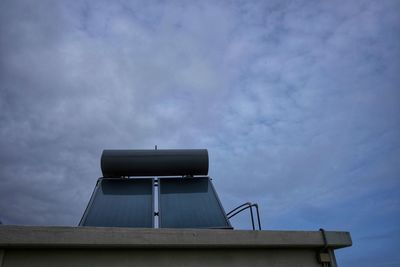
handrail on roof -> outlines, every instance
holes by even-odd
[[[240,205],[235,208],[226,214],[228,219],[232,218],[233,217],[243,211],[247,209],[250,209],[250,211],[252,226],[253,230],[255,230],[254,217],[252,207],[255,207],[257,216],[258,226],[259,230],[261,230],[261,225],[259,213],[258,204],[249,202],[247,202],[245,203]]]

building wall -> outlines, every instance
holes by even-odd
[[[311,249],[56,249],[48,248],[46,249],[6,249],[4,253],[2,267],[25,267],[37,266],[48,267],[67,266],[122,266],[174,266],[178,267],[217,266],[276,266],[319,267],[322,265],[317,262],[316,251]]]
[[[109,266],[113,267],[126,266],[190,266],[228,266],[311,267],[324,266],[317,261],[317,253],[325,247],[331,254],[332,261],[330,267],[336,267],[334,255],[334,249],[343,248],[351,245],[351,239],[348,232],[326,232],[326,243],[320,231],[246,231],[224,230],[178,229],[145,229],[123,228],[85,227],[38,227],[0,226],[0,267],[49,266]]]

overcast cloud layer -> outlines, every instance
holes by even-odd
[[[399,246],[400,226],[400,1],[141,1],[4,1],[0,1],[0,220],[5,224],[54,225],[77,225],[97,180],[101,175],[99,163],[102,149],[153,148],[156,143],[160,148],[208,148],[210,156],[210,172],[226,211],[247,200],[260,204],[264,229],[343,230],[352,232],[354,246],[336,253],[340,266],[398,266],[400,262]],[[236,228],[247,229],[251,226],[248,217],[244,215],[232,221]]]

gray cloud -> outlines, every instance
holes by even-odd
[[[260,203],[265,227],[271,229],[316,229],[321,228],[351,230],[355,244],[366,242],[364,236],[381,236],[388,232],[398,233],[399,206],[400,142],[399,92],[400,54],[399,38],[400,28],[399,4],[395,1],[308,2],[300,1],[243,2],[160,3],[149,1],[144,3],[92,1],[56,2],[2,1],[0,9],[0,218],[5,224],[77,225],[100,171],[99,160],[102,148],[152,148],[156,143],[162,148],[209,148],[211,164],[210,172],[226,210],[248,200]],[[384,266],[384,260],[371,261],[382,249],[366,254],[356,246],[347,254],[338,254],[346,267],[364,258],[376,265]],[[246,216],[234,220],[236,226],[245,228],[250,226]],[[376,242],[383,247],[392,242],[391,238],[381,238]],[[392,262],[400,262],[398,256],[391,256]]]

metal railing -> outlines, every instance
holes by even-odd
[[[243,211],[247,209],[251,210],[250,211],[250,213],[252,225],[253,230],[256,230],[255,227],[253,211],[253,209],[251,208],[255,207],[257,216],[258,227],[260,231],[261,229],[261,225],[259,213],[258,204],[249,202],[247,202],[235,208],[226,214],[228,219],[229,219],[233,217]]]

